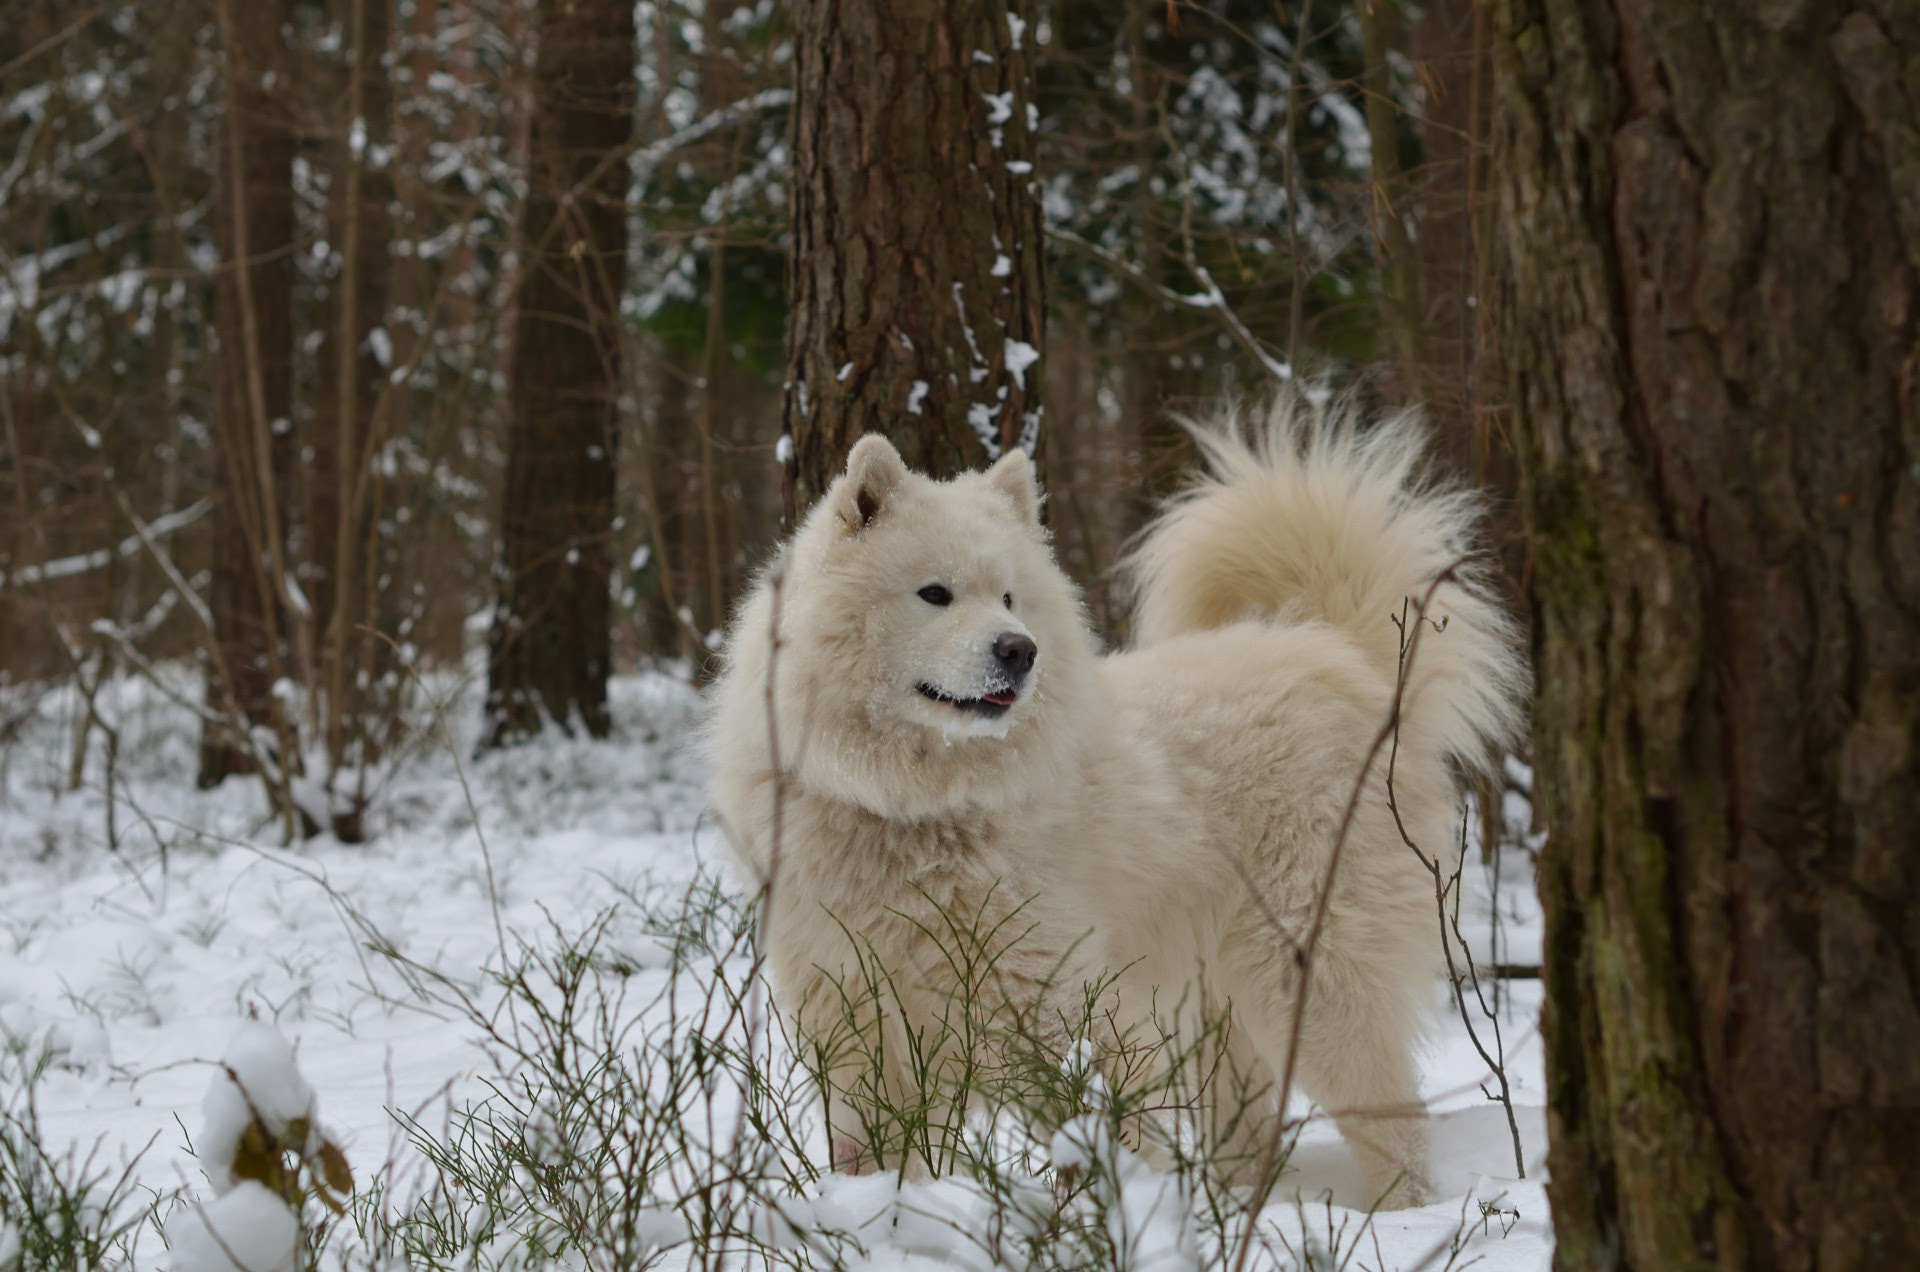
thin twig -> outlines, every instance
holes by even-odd
[[[1458,904],[1467,838],[1467,818],[1463,809],[1459,863],[1450,881],[1444,877],[1437,858],[1430,858],[1414,843],[1405,826],[1396,799],[1394,781],[1399,742],[1397,717],[1387,771],[1387,804],[1402,842],[1415,854],[1434,878],[1436,904],[1441,925],[1440,937],[1458,1013],[1478,1054],[1494,1073],[1501,1093],[1493,1098],[1502,1105],[1510,1129],[1517,1177],[1526,1178],[1521,1138],[1504,1063],[1504,1043],[1498,1014],[1485,1001],[1470,946],[1460,928]],[[1413,617],[1414,633],[1409,637],[1407,610],[1395,619],[1401,631],[1401,662],[1400,691],[1404,690],[1415,645],[1427,622],[1425,602]],[[1494,1052],[1489,1055],[1467,1010],[1462,985],[1470,981],[1482,1013],[1491,1021],[1494,1033]],[[1463,977],[1454,960],[1453,947],[1457,941],[1467,966]],[[1446,900],[1450,889],[1456,898],[1450,919]]]

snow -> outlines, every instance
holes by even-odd
[[[212,500],[202,499],[186,508],[162,515],[140,527],[141,532],[124,538],[115,546],[13,569],[8,576],[13,584],[20,586],[76,575],[105,567],[116,557],[125,559],[137,555],[148,541],[159,540],[197,521],[212,509]],[[0,571],[5,571],[7,562],[0,557]]]
[[[176,1212],[179,1217],[168,1226],[172,1272],[294,1272],[298,1268],[299,1222],[287,1203],[257,1182],[248,1181],[210,1203]]]
[[[1032,344],[1015,339],[1006,340],[1004,355],[1007,372],[1013,376],[1017,386],[1025,391],[1025,373],[1040,357],[1039,352]]]
[[[245,1131],[256,1119],[274,1139],[284,1138],[294,1120],[317,1121],[318,1098],[313,1088],[299,1072],[292,1045],[275,1028],[252,1021],[241,1024],[210,1081],[202,1107],[203,1124],[195,1146],[216,1193],[225,1195],[239,1182],[231,1173]]]
[[[691,743],[700,709],[695,691],[667,675],[617,677],[610,690],[617,736],[604,744],[546,736],[510,753],[475,756],[482,677],[429,677],[416,735],[378,768],[371,843],[280,846],[256,782],[195,790],[196,735],[190,712],[142,678],[108,678],[96,708],[119,732],[115,843],[109,848],[99,739],[80,790],[65,783],[78,700],[62,689],[42,692],[0,767],[0,1054],[45,1056],[34,1092],[44,1144],[130,1165],[165,1231],[136,1244],[131,1269],[290,1269],[293,1213],[271,1190],[230,1175],[235,1137],[254,1113],[276,1134],[301,1117],[343,1149],[359,1186],[384,1177],[387,1207],[428,1168],[401,1118],[435,1133],[500,1083],[502,1055],[471,1014],[448,1005],[463,994],[482,1018],[510,1010],[497,975],[517,955],[554,949],[553,934],[599,930],[627,976],[626,1019],[650,1029],[683,1028],[713,965],[683,959],[655,921],[658,910],[726,872]],[[1424,1059],[1424,1091],[1433,1113],[1435,1204],[1367,1217],[1359,1172],[1329,1121],[1295,1102],[1303,1127],[1277,1199],[1258,1215],[1256,1268],[1304,1264],[1287,1251],[1360,1251],[1364,1266],[1391,1269],[1474,1261],[1487,1272],[1534,1272],[1549,1266],[1552,1237],[1539,1173],[1545,1145],[1537,979],[1503,983],[1503,1034],[1528,1170],[1518,1182],[1504,1112],[1481,1091],[1488,1074],[1457,1020],[1443,1016]],[[820,1252],[823,1229],[853,1234],[845,1265],[860,1269],[1024,1267],[1021,1225],[1052,1212],[1047,1177],[1025,1172],[998,1194],[968,1177],[913,1181],[827,1174],[751,1211],[750,1221],[774,1245]],[[1140,1269],[1215,1266],[1219,1251],[1196,1226],[1200,1203],[1082,1117],[1041,1143],[1056,1163],[1081,1166],[1100,1230]],[[1498,920],[1503,961],[1531,958],[1540,932],[1524,850],[1511,849],[1496,898],[1473,853],[1462,923],[1484,961]],[[689,1213],[648,1203],[633,1215],[635,1241],[663,1250],[658,1267],[689,1266]],[[333,1226],[318,1267],[401,1266],[352,1249],[353,1224]],[[730,1095],[711,1091],[687,1115],[730,1125]],[[184,669],[158,668],[182,703],[198,702],[200,686]],[[21,1098],[18,1068],[0,1062],[0,1111]],[[0,1267],[17,1237],[0,1221]]]
[[[967,419],[988,458],[995,461],[1000,455],[1000,443],[993,409],[986,404],[977,402],[969,405],[967,412]]]

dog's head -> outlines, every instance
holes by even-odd
[[[1051,663],[1022,614],[1031,616],[1040,574],[1052,571],[1038,521],[1039,498],[1025,454],[1013,451],[985,472],[942,485],[914,477],[886,438],[874,435],[860,439],[849,456],[847,471],[826,497],[824,534],[814,536],[830,589],[840,602],[861,606],[860,637],[847,651],[849,678],[869,695],[868,710],[878,716],[917,721],[949,737],[1005,737]]]
[[[784,755],[804,783],[885,813],[923,815],[944,809],[1004,802],[1054,766],[1055,732],[1046,718],[1069,708],[1092,651],[1076,592],[1056,566],[1039,516],[1041,499],[1027,456],[1012,451],[986,470],[939,483],[910,471],[888,440],[870,434],[852,448],[846,470],[812,511],[768,578],[755,596],[735,626],[729,681],[761,659],[760,692],[772,683]]]

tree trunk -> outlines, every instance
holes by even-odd
[[[1489,285],[1483,245],[1491,200],[1482,198],[1490,124],[1486,89],[1490,71],[1486,35],[1487,6],[1479,0],[1431,0],[1423,6],[1410,34],[1416,77],[1428,93],[1420,118],[1422,156],[1417,197],[1422,314],[1421,365],[1415,368],[1410,396],[1430,419],[1451,461],[1482,485],[1511,486],[1511,447],[1493,437],[1505,384],[1488,320],[1492,306],[1480,302]],[[1503,541],[1515,538],[1512,509],[1497,509],[1497,532]]]
[[[1042,243],[1030,123],[1033,0],[903,0],[890,4],[801,0],[793,11],[796,66],[792,224],[790,379],[784,425],[795,446],[789,470],[789,504],[811,500],[839,473],[850,445],[865,431],[888,433],[914,467],[938,475],[978,467],[1015,445],[1033,453],[1038,440],[1044,315]]]
[[[1405,20],[1394,0],[1372,0],[1354,6],[1362,43],[1364,114],[1371,147],[1371,199],[1376,263],[1381,275],[1378,304],[1381,324],[1387,329],[1382,344],[1391,357],[1386,380],[1395,399],[1415,401],[1426,356],[1424,345],[1425,309],[1423,263],[1407,224],[1408,209],[1416,198],[1399,157],[1399,105],[1395,93],[1393,59],[1405,49]]]
[[[488,745],[503,745],[538,731],[546,721],[602,737],[609,729],[606,689],[610,658],[610,560],[624,339],[619,308],[626,278],[626,154],[633,131],[635,42],[633,7],[624,0],[542,0],[537,17],[537,56],[533,90],[529,196],[521,236],[524,274],[515,321],[499,597],[489,642]]]
[[[1920,1267],[1920,782],[1920,416],[1915,403],[1920,257],[1920,14],[1874,1],[1667,4],[1660,0],[1499,0],[1494,5],[1502,316],[1525,504],[1534,544],[1532,600],[1539,673],[1538,774],[1553,835],[1543,858],[1553,1204],[1560,1267]]]
[[[380,557],[391,548],[371,536],[377,464],[373,462],[384,432],[378,416],[389,396],[385,387],[394,347],[387,320],[393,222],[392,123],[393,83],[385,64],[392,45],[393,0],[337,0],[349,46],[346,90],[333,157],[333,238],[340,263],[325,305],[310,474],[312,489],[310,533],[314,564],[310,588],[325,696],[325,741],[331,770],[368,763],[379,732],[372,717],[391,668],[385,645],[371,636],[370,627],[379,621],[371,582],[381,574]],[[359,840],[358,797],[337,804],[335,832],[344,842]]]
[[[285,714],[272,695],[289,657],[280,600],[285,583],[283,516],[292,414],[293,331],[291,313],[294,131],[285,104],[289,97],[282,29],[291,18],[283,0],[220,1],[229,98],[216,185],[215,225],[220,261],[216,300],[218,341],[213,498],[214,556],[210,600],[215,639],[209,675],[209,707],[215,717],[203,730],[198,781],[205,788],[253,767],[254,749],[239,734],[247,726],[267,726],[279,734],[282,764],[295,762]]]

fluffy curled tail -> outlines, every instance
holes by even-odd
[[[1188,423],[1206,459],[1206,471],[1189,489],[1168,501],[1123,564],[1135,601],[1135,640],[1142,645],[1255,617],[1281,623],[1323,622],[1345,632],[1393,684],[1401,674],[1403,639],[1415,641],[1402,698],[1403,726],[1477,770],[1520,730],[1529,681],[1514,622],[1494,600],[1475,550],[1482,513],[1473,493],[1426,472],[1427,431],[1412,412],[1365,424],[1345,405],[1319,406],[1288,392],[1257,413],[1228,407],[1213,421]]]

